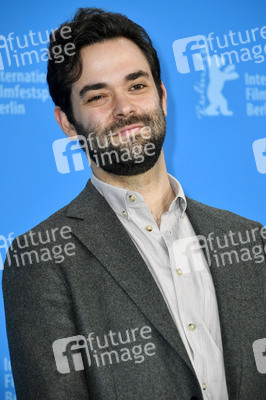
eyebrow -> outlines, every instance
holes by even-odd
[[[85,94],[89,91],[97,90],[107,88],[108,86],[109,85],[105,82],[100,82],[98,83],[85,85],[80,91],[79,94],[80,97],[83,98]],[[150,78],[150,75],[146,72],[142,70],[138,70],[138,71],[131,73],[125,76],[124,81],[128,82],[131,81],[135,80],[141,77]]]
[[[101,82],[103,83],[97,83],[89,85],[89,84],[84,86],[84,87],[80,90],[79,95],[82,99],[88,91],[90,91],[102,89],[107,87],[108,86],[107,83]]]
[[[149,74],[146,72],[142,70],[138,70],[138,71],[131,73],[127,75],[126,76],[124,79],[126,81],[130,81],[138,79],[140,77],[142,77],[149,78]]]

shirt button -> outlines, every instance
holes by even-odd
[[[182,214],[181,217],[183,220],[185,216],[185,214]]]
[[[127,212],[124,210],[123,209],[122,214],[123,216],[127,216]]]
[[[196,325],[192,323],[188,325],[188,329],[192,331],[194,331],[196,329]]]
[[[136,198],[137,197],[133,194],[131,194],[129,195],[129,199],[131,202],[135,202]]]
[[[146,228],[147,231],[152,231],[153,229],[154,228],[150,225],[147,225]]]
[[[202,385],[201,385],[203,390],[206,390],[207,388],[206,384],[203,382]]]
[[[176,268],[176,273],[180,276],[184,273],[182,271],[179,267],[177,270]]]

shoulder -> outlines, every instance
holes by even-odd
[[[257,227],[258,225],[263,226],[260,222],[249,219],[227,210],[216,208],[205,204],[190,198],[186,196],[188,207],[188,214],[192,214],[193,218],[196,215],[200,216],[208,221],[208,222],[215,221],[215,225],[225,227],[226,225],[229,229],[232,226],[236,227],[237,225],[241,228],[245,228]]]
[[[87,187],[75,198],[69,203],[29,230],[6,243],[7,257],[6,256],[5,266],[18,265],[16,266],[27,265],[40,264],[44,262],[46,266],[54,263],[56,257],[60,258],[60,253],[64,250],[71,253],[71,245],[73,248],[73,243],[74,239],[72,234],[75,217],[75,212],[70,212],[78,209],[81,205],[85,203],[84,198],[84,192]]]
[[[71,221],[74,217],[79,215],[79,210],[83,207],[86,202],[89,202],[89,197],[94,196],[95,193],[91,190],[91,186],[90,179],[85,187],[76,197],[63,207],[55,212],[35,226],[30,229],[29,231],[24,233],[24,235],[28,235],[31,231],[38,232],[44,232],[48,230],[57,230],[57,231],[65,226],[71,225]]]

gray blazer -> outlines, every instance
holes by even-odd
[[[191,400],[202,399],[200,387],[184,346],[159,289],[130,237],[109,205],[90,182],[75,200],[30,231],[33,243],[21,236],[19,244],[15,240],[7,258],[3,274],[3,289],[7,331],[13,375],[18,400],[143,400]],[[187,213],[197,235],[207,238],[210,233],[221,238],[230,231],[239,232],[254,231],[255,240],[251,243],[232,245],[225,249],[204,250],[210,262],[210,268],[216,291],[222,335],[226,376],[230,400],[265,400],[266,386],[265,377],[257,370],[252,347],[253,342],[265,336],[263,297],[265,260],[256,263],[251,255],[254,244],[262,249],[263,241],[258,233],[262,225],[229,212],[206,206],[188,198]],[[228,251],[224,265],[217,266],[217,254],[222,251]],[[63,260],[57,255],[60,249],[64,249]],[[42,242],[37,236],[42,232]]]

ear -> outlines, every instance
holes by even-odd
[[[65,134],[67,135],[70,140],[76,140],[77,138],[77,133],[75,129],[71,123],[69,121],[66,115],[61,109],[60,107],[56,106],[54,110],[54,114],[57,122]]]
[[[162,106],[165,116],[167,115],[167,94],[166,89],[162,81],[161,84],[162,92],[162,96],[161,100]]]

